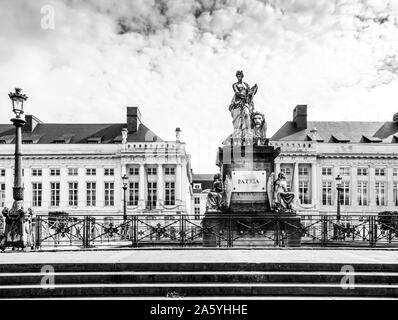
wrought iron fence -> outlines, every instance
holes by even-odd
[[[125,221],[121,215],[88,215],[60,217],[51,217],[44,215],[37,215],[33,222],[32,235],[35,249],[48,248],[75,247],[79,248],[102,247],[131,247],[154,246],[167,246],[188,247],[208,245],[208,239],[212,239],[212,246],[221,247],[234,247],[260,245],[269,246],[287,246],[292,243],[292,239],[300,239],[301,246],[398,246],[398,215],[383,217],[372,215],[356,215],[346,216],[339,220],[334,216],[327,216],[311,215],[301,216],[299,223],[293,223],[282,216],[261,216],[248,218],[244,216],[226,215],[216,221],[210,226],[194,216],[177,214],[172,216],[149,214],[128,215]]]

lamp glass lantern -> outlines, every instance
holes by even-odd
[[[123,183],[123,188],[126,189],[127,189],[127,184],[128,178],[126,174],[125,173],[122,177]]]
[[[11,99],[12,103],[13,111],[18,119],[20,116],[25,112],[23,111],[24,103],[28,97],[24,94],[21,93],[21,89],[19,88],[15,88],[15,92],[13,92],[9,93],[9,98]]]
[[[336,179],[335,177],[336,182],[336,186],[338,189],[341,188],[342,182],[342,177],[339,175],[337,175]]]

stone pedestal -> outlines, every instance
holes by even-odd
[[[293,215],[276,215],[272,212],[268,212],[260,215],[244,214],[246,215],[231,215],[220,213],[207,214],[203,220],[204,235],[203,238],[203,247],[238,247],[242,246],[247,247],[277,246],[296,247],[301,247],[301,228],[300,217]]]
[[[301,227],[300,218],[293,213],[277,213],[272,210],[267,191],[271,185],[270,176],[275,170],[274,161],[281,149],[266,145],[232,145],[219,148],[217,164],[220,168],[222,178],[226,191],[226,202],[228,206],[227,210],[216,212],[207,212],[203,221],[203,243],[204,247],[214,247],[218,246],[229,247],[243,246],[247,247],[274,246],[280,246],[297,247],[301,246]],[[261,182],[256,185],[250,186],[235,185],[233,176],[248,175]],[[238,183],[246,184],[244,176]],[[267,181],[265,182],[264,175]]]
[[[225,146],[219,149],[217,161],[217,165],[220,167],[222,178],[224,185],[228,186],[228,180],[232,178],[232,173],[238,171],[265,171],[268,180],[274,169],[274,159],[280,154],[280,149],[272,146],[265,145],[261,146],[249,145],[243,146]],[[260,192],[234,192],[234,190],[230,190],[231,194],[230,204],[229,202],[230,213],[235,214],[262,214],[271,211],[267,190]]]

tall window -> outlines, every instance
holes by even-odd
[[[308,167],[306,166],[299,166],[299,176],[308,176],[309,172]]]
[[[60,183],[58,182],[51,182],[50,184],[51,202],[51,206],[55,207],[59,206],[60,202]]]
[[[322,167],[322,175],[327,176],[331,176],[332,174],[332,167]]]
[[[104,200],[105,206],[114,206],[114,183],[112,182],[105,182],[104,190],[105,192],[105,198]]]
[[[60,169],[58,168],[54,168],[50,169],[50,176],[60,176]]]
[[[130,182],[129,185],[129,205],[132,206],[136,206],[138,205],[139,195],[139,183],[137,182]]]
[[[114,168],[105,168],[104,171],[104,175],[107,176],[114,176]]]
[[[173,182],[166,182],[165,185],[165,205],[175,205],[175,183]]]
[[[299,181],[299,197],[301,204],[308,204],[310,203],[309,198],[309,194],[308,181]]]
[[[6,172],[6,170],[4,169],[0,169],[0,176],[4,177]]]
[[[42,176],[42,169],[40,168],[33,168],[32,171],[32,176]]]
[[[151,209],[156,207],[157,195],[157,183],[155,182],[148,182],[147,197],[147,207]]]
[[[194,208],[195,220],[199,220],[200,218],[200,208]]]
[[[384,206],[385,204],[385,183],[380,182],[376,182],[375,186],[376,196],[376,205],[380,206]]]
[[[343,205],[350,205],[350,190],[349,181],[342,181],[341,185],[340,198],[340,204]]]
[[[94,182],[87,182],[86,187],[87,194],[86,203],[87,206],[96,206],[96,183]]]
[[[291,175],[291,168],[289,167],[281,167],[280,171],[284,173],[285,175],[286,176]]]
[[[4,207],[5,205],[5,185],[6,184],[2,183],[0,185],[0,207]]]
[[[77,176],[78,174],[78,168],[68,168],[68,175],[71,176]]]
[[[394,205],[397,206],[398,206],[398,184],[396,181],[393,185],[393,197]]]
[[[76,182],[70,182],[69,185],[69,206],[77,206],[78,204],[78,183]]]
[[[97,175],[96,174],[96,169],[94,168],[87,168],[86,171],[86,175],[93,176]]]
[[[42,183],[33,183],[32,186],[33,194],[32,205],[35,207],[40,207],[42,204]]]
[[[173,167],[165,167],[165,175],[174,175],[175,173],[175,168]]]
[[[330,181],[323,181],[322,184],[322,204],[325,205],[332,205],[332,182]]]
[[[340,167],[340,171],[339,169],[340,175],[345,176],[349,176],[350,174],[350,167]]]
[[[358,205],[361,206],[367,206],[368,204],[368,190],[367,183],[365,182],[358,182],[357,191],[358,201]]]
[[[385,168],[375,168],[375,176],[385,176]]]

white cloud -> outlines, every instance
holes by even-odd
[[[0,4],[0,77],[0,116],[6,123],[11,115],[7,94],[15,86],[21,86],[30,97],[27,104],[27,112],[33,113],[46,122],[125,122],[125,105],[138,105],[141,109],[144,122],[164,139],[174,139],[174,127],[179,127],[193,157],[193,168],[196,173],[214,171],[215,154],[220,143],[232,130],[231,119],[228,111],[236,69],[243,69],[249,84],[259,83],[259,90],[255,98],[255,106],[266,114],[270,135],[291,117],[292,108],[297,104],[309,104],[309,118],[313,120],[344,120],[348,118],[362,120],[390,120],[396,110],[395,95],[397,91],[398,45],[398,2],[370,1],[285,0],[175,1],[140,0],[130,1],[102,0],[81,1],[71,0],[66,2],[58,0],[20,1],[3,0]],[[55,7],[55,30],[40,29],[40,7],[49,3]]]

